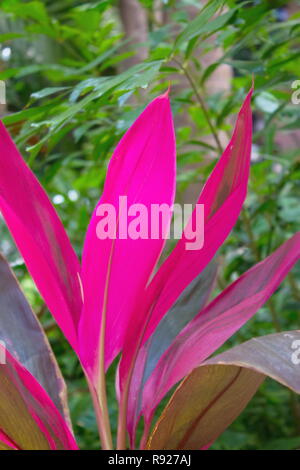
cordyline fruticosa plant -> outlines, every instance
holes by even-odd
[[[174,249],[158,270],[153,274],[165,242],[164,237],[156,239],[98,239],[96,232],[98,220],[96,207],[88,228],[80,266],[61,222],[43,189],[23,160],[3,125],[0,131],[0,201],[1,211],[30,272],[47,305],[79,358],[86,376],[93,401],[103,449],[113,448],[109,421],[105,381],[105,372],[115,358],[121,354],[116,380],[116,389],[119,405],[117,449],[136,448],[136,428],[140,418],[144,419],[144,432],[140,442],[141,449],[206,449],[241,412],[267,375],[300,393],[300,379],[296,349],[300,339],[300,331],[280,333],[251,340],[226,352],[208,359],[221,345],[255,314],[275,290],[300,256],[300,231],[268,257],[245,273],[212,301],[208,302],[216,273],[215,255],[236,222],[246,195],[250,163],[252,124],[251,107],[251,89],[239,113],[232,138],[201,192],[198,203],[204,204],[204,247],[198,250],[187,250],[185,231]],[[6,355],[6,363],[0,366],[0,448],[5,449],[77,449],[71,430],[65,395],[65,386],[44,334],[26,301],[6,261],[0,258],[1,352]],[[112,156],[100,204],[112,204],[118,210],[119,196],[127,196],[128,204],[140,203],[150,209],[151,204],[173,204],[175,189],[175,139],[168,92],[152,101],[123,137]],[[170,389],[182,379],[154,428],[151,427],[157,406]],[[194,223],[194,212],[188,224]]]

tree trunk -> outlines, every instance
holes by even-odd
[[[148,57],[148,48],[146,44],[148,40],[148,26],[147,13],[145,10],[137,0],[119,0],[118,7],[119,5],[119,13],[125,35],[125,38],[129,40],[129,44],[126,44],[126,50],[131,50],[135,52],[133,56],[125,60],[122,64],[123,70],[143,61]]]

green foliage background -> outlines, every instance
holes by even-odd
[[[202,2],[190,0],[161,2],[168,21],[162,25],[154,19],[154,0],[141,1],[148,14],[149,31],[147,45],[149,52],[147,59],[129,68],[128,60],[140,45],[129,47],[120,22],[117,2],[106,0],[85,2],[73,0],[43,1],[2,0],[0,10],[0,79],[6,81],[7,107],[4,119],[23,155],[53,200],[79,256],[91,213],[100,195],[108,161],[117,142],[148,101],[172,84],[171,99],[175,118],[178,147],[178,200],[185,198],[187,188],[196,186],[198,193],[220,154],[217,143],[212,137],[212,131],[229,135],[237,112],[254,76],[255,84],[253,107],[255,114],[254,152],[257,156],[252,163],[249,193],[243,214],[221,251],[221,265],[215,294],[255,263],[266,256],[299,228],[300,210],[299,198],[300,190],[300,106],[291,102],[292,91],[291,84],[300,77],[300,12],[282,19],[286,6],[292,2],[280,1],[258,1],[213,0],[202,10]],[[266,381],[244,412],[214,444],[214,449],[300,448],[300,400],[274,382]],[[91,402],[79,364],[41,300],[5,227],[0,220],[0,247],[14,267],[30,302],[45,327],[69,387],[70,405],[74,428],[79,445],[83,449],[99,448],[99,443]],[[300,266],[297,266],[267,305],[227,343],[225,347],[278,330],[300,329]],[[207,86],[208,77],[223,63],[230,65],[234,73],[229,92],[208,93]],[[114,433],[117,415],[112,367],[109,377],[110,410]],[[202,64],[206,55],[217,46],[222,49],[222,57],[206,69]],[[190,22],[187,6],[192,5],[199,11]]]

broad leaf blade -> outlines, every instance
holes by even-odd
[[[61,328],[73,347],[77,349],[77,337],[76,330],[82,303],[80,291],[79,264],[62,224],[46,194],[36,178],[22,158],[1,121],[0,124],[0,209],[30,272],[41,294]]]
[[[31,450],[51,450],[67,449],[65,450],[77,449],[75,441],[67,425],[57,409],[47,394],[31,374],[0,344],[0,350],[1,354],[6,356],[6,363],[0,365],[0,430],[18,449]]]
[[[148,443],[148,449],[200,449],[207,448],[234,420],[242,411],[266,376],[270,377],[300,394],[300,377],[298,367],[292,360],[293,344],[296,340],[300,345],[300,331],[285,332],[252,339],[221,354],[211,359],[193,371],[177,388],[161,416]]]
[[[45,334],[29,305],[19,286],[18,282],[11,270],[7,262],[0,254],[0,339],[13,356],[31,373],[47,392],[65,419],[69,422],[69,417],[65,384]]]
[[[143,412],[147,420],[151,419],[153,411],[162,398],[175,384],[203,362],[256,313],[259,308],[263,305],[276,289],[300,256],[300,232],[298,232],[267,258],[249,270],[227,288],[195,317],[177,337],[161,359],[145,387],[143,395]]]
[[[117,235],[116,241],[108,238],[100,240],[97,236],[97,225],[100,219],[96,212],[107,203],[115,208],[117,217],[120,208],[119,196],[127,196],[127,208],[134,204],[142,204],[148,211],[145,217],[150,228],[151,205],[167,203],[170,207],[173,203],[175,188],[175,138],[168,94],[164,94],[152,101],[123,137],[115,150],[109,166],[103,194],[95,210],[87,232],[84,248],[82,264],[82,276],[85,298],[80,326],[81,358],[86,368],[97,367],[100,323],[106,321],[105,350],[105,361],[107,367],[120,351],[123,345],[125,331],[140,318],[132,318],[132,314],[136,309],[141,311],[142,296],[165,242],[161,235],[157,238],[122,239]],[[166,233],[171,217],[170,213],[162,231]],[[125,221],[118,220],[117,231]]]

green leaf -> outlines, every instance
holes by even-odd
[[[252,60],[234,60],[224,59],[223,62],[243,72],[249,73],[249,72],[253,73],[260,74],[264,73],[265,69],[265,68],[264,64],[260,61]]]
[[[14,13],[17,16],[23,18],[29,18],[34,20],[39,23],[44,24],[48,24],[50,20],[45,6],[42,2],[38,1],[25,2],[27,3],[22,2],[22,8],[18,2],[13,2],[10,0],[4,0],[2,3],[2,9],[10,13]]]
[[[36,92],[33,93],[29,96],[32,98],[36,100],[46,97],[59,92],[61,91],[65,91],[71,88],[69,87],[48,87]]]
[[[192,39],[193,37],[198,36],[208,27],[208,22],[209,20],[223,4],[225,2],[222,0],[213,0],[208,2],[200,12],[198,16],[192,21],[188,25],[178,36],[175,42],[175,47],[180,47],[183,43]],[[206,29],[206,33],[208,32]]]
[[[272,440],[265,446],[260,450],[286,450],[299,449],[300,447],[300,436],[296,436],[298,437],[283,438],[274,440]]]
[[[274,95],[273,95],[269,92],[264,91],[260,93],[255,97],[255,103],[258,108],[259,109],[264,112],[268,114],[272,114],[273,113],[279,108],[280,104]]]
[[[1,34],[0,35],[0,42],[10,41],[11,40],[20,38],[25,36],[25,34],[23,33],[3,33]]]

